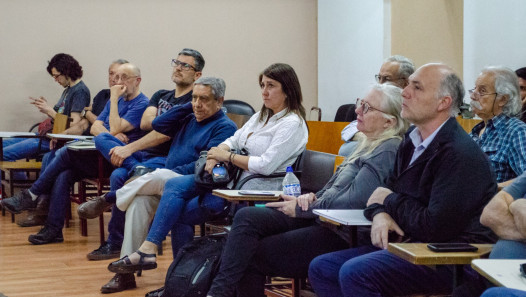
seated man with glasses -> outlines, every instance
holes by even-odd
[[[526,171],[526,124],[519,119],[522,104],[519,95],[519,87],[517,75],[510,69],[503,67],[491,66],[483,69],[476,80],[475,88],[469,91],[471,100],[470,104],[475,114],[483,120],[472,129],[470,136],[481,148],[489,158],[496,174],[496,178],[500,188],[510,183],[503,183],[510,180]]]
[[[139,176],[158,168],[164,168],[169,150],[172,142],[169,137],[153,130],[152,125],[153,120],[175,106],[183,105],[192,101],[192,90],[195,82],[202,74],[205,62],[201,54],[195,50],[186,48],[179,52],[177,59],[172,59],[173,71],[171,77],[176,89],[170,90],[159,90],[152,97],[142,116],[140,123],[141,130],[149,133],[135,142],[128,143],[127,139],[108,133],[101,133],[95,139],[96,147],[108,161],[118,168],[113,171],[110,178],[110,193],[87,202],[78,207],[79,217],[87,219],[95,218],[115,204],[115,196],[111,194],[122,187],[129,176]],[[125,213],[113,206],[111,219],[108,226],[108,240],[97,249],[87,255],[88,260],[104,260],[119,257],[124,234]]]
[[[399,55],[395,55],[386,59],[382,65],[379,74],[375,75],[376,81],[381,84],[388,82],[398,87],[403,88],[408,85],[408,78],[415,70],[413,62],[404,56]],[[354,150],[360,137],[364,135],[357,130],[357,122],[353,121],[341,131],[341,138],[346,142],[341,146],[338,154],[344,156],[350,155]],[[358,107],[357,103],[356,107]]]

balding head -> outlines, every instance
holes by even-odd
[[[402,117],[418,126],[421,125],[442,123],[450,117],[458,113],[464,94],[464,89],[460,79],[449,66],[442,64],[434,63],[424,65],[418,69],[414,74],[409,77],[409,85],[403,90],[404,103],[402,109]]]

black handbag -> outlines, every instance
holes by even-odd
[[[210,191],[216,189],[225,188],[232,180],[237,181],[237,180],[241,174],[242,170],[238,167],[230,163],[225,163],[221,162],[215,165],[217,166],[213,168],[212,174],[208,173],[205,169],[207,158],[207,151],[202,151],[198,160],[196,161],[195,166],[194,176],[196,185],[200,190],[206,191]],[[240,151],[232,149],[231,152],[235,154],[244,155],[249,155],[245,149],[240,150]]]

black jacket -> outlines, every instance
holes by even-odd
[[[495,242],[497,237],[490,229],[481,225],[479,219],[484,207],[496,193],[497,187],[494,174],[488,159],[478,146],[461,127],[454,118],[450,118],[442,127],[425,151],[408,167],[414,148],[408,132],[398,151],[394,169],[387,186],[394,192],[387,197],[384,202],[385,210],[398,224],[412,242],[456,242],[489,243]]]

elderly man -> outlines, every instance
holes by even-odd
[[[475,88],[469,91],[471,99],[471,106],[475,114],[484,120],[473,128],[470,134],[472,138],[488,156],[495,171],[497,181],[502,187],[504,182],[514,178],[526,170],[526,124],[518,119],[522,104],[519,95],[519,87],[516,74],[510,69],[503,67],[485,67],[476,80]]]
[[[24,210],[34,208],[36,204],[36,198],[42,194],[50,194],[50,208],[45,226],[35,235],[30,235],[28,240],[34,244],[44,244],[63,241],[62,231],[67,203],[69,203],[69,192],[74,182],[83,176],[95,176],[98,171],[97,156],[81,154],[64,147],[57,151],[54,158],[29,190],[23,190],[13,197],[8,198],[1,201],[3,207],[9,211],[16,214]],[[110,98],[105,107],[92,126],[91,132],[94,136],[104,132],[109,132],[115,135],[121,135],[133,142],[143,134],[139,128],[140,118],[148,103],[148,98],[140,92],[141,77],[139,68],[132,64],[128,63],[119,66],[114,78],[117,84],[110,88]]]
[[[386,249],[391,238],[390,232],[403,236],[410,242],[464,242],[485,243],[494,242],[495,236],[490,230],[480,224],[479,219],[484,206],[494,194],[497,188],[493,172],[486,156],[462,129],[453,116],[458,113],[464,94],[462,83],[452,69],[442,64],[428,64],[419,68],[409,79],[409,84],[404,90],[401,116],[414,124],[415,128],[409,131],[399,148],[393,172],[386,188],[377,188],[369,199],[365,215],[372,221],[371,234],[371,244],[363,244],[359,247],[319,256],[310,263],[309,278],[318,296],[397,296],[419,294],[447,294],[451,292],[452,272],[445,266],[431,267],[412,264],[390,253]]]
[[[192,102],[172,108],[164,114],[156,118],[151,124],[155,132],[171,137],[173,141],[168,156],[165,167],[144,175],[127,184],[117,191],[117,205],[122,211],[126,211],[125,230],[121,256],[129,255],[136,251],[145,239],[152,219],[158,206],[160,197],[165,192],[170,193],[178,191],[187,197],[189,201],[183,207],[186,214],[182,216],[184,223],[195,224],[196,220],[205,219],[208,212],[197,203],[197,191],[194,181],[194,174],[195,162],[199,157],[200,152],[216,146],[235,133],[237,127],[224,113],[221,109],[224,98],[225,84],[221,78],[204,77],[197,80],[194,84]],[[104,293],[112,293],[135,287],[134,272],[130,273],[118,273],[105,285],[100,289]],[[203,202],[211,212],[223,210],[224,200],[209,194]],[[174,231],[172,235],[172,244],[180,244],[178,238],[182,235]]]
[[[204,59],[198,51],[186,48],[179,52],[177,58],[172,60],[173,71],[172,80],[175,84],[175,90],[159,90],[152,97],[141,119],[141,130],[150,132],[137,141],[129,143],[124,139],[120,139],[108,133],[101,133],[95,139],[96,146],[105,158],[118,168],[113,171],[110,178],[110,190],[115,191],[123,186],[129,175],[140,175],[158,168],[163,168],[171,145],[170,137],[152,130],[152,121],[175,106],[186,104],[192,100],[192,92],[194,81],[201,76],[205,63]],[[108,226],[109,235],[108,240],[97,249],[87,255],[88,260],[103,260],[119,257],[124,231],[125,213],[113,206],[111,219]],[[115,195],[105,195],[89,201],[79,206],[78,211],[79,217],[89,219],[95,218],[115,203]]]
[[[398,55],[394,55],[385,60],[380,69],[379,74],[375,75],[375,78],[378,83],[391,83],[401,88],[407,87],[408,82],[408,78],[415,70],[413,62],[404,56]],[[354,150],[360,137],[364,135],[356,129],[357,121],[353,121],[342,130],[341,135],[345,143],[341,146],[338,154],[344,156],[350,155]]]

